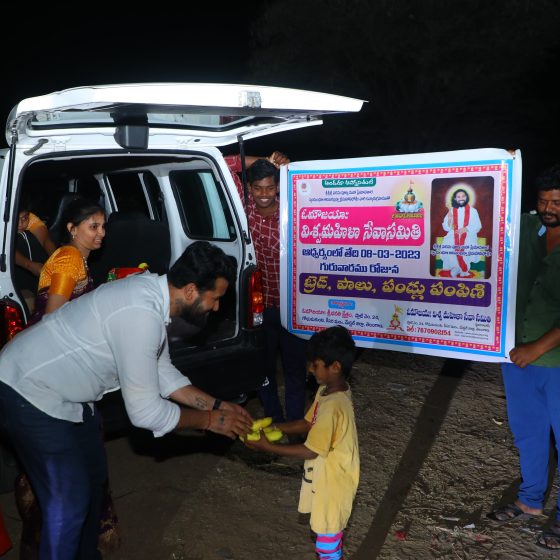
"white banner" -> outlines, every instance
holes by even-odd
[[[282,168],[280,193],[281,229],[281,313],[283,326],[297,335],[308,337],[315,331],[337,324],[345,325],[351,332],[358,346],[379,348],[485,361],[505,361],[514,343],[514,322],[517,258],[516,251],[520,210],[521,176],[521,154],[498,149],[479,149],[462,151],[396,156],[292,163]]]

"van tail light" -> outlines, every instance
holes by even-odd
[[[24,322],[21,310],[16,304],[4,301],[5,302],[0,302],[0,318],[1,322],[0,331],[0,347],[5,344],[24,328]]]
[[[263,321],[264,303],[264,299],[262,279],[262,271],[256,269],[251,272],[249,284],[249,327],[256,327],[261,325]]]

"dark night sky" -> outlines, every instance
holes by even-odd
[[[46,11],[31,21],[18,25],[18,30],[13,33],[15,40],[12,47],[3,49],[3,64],[5,73],[0,101],[0,109],[4,124],[11,108],[22,99],[72,87],[105,84],[141,82],[246,82],[248,53],[247,33],[250,3],[241,2],[234,8],[221,9],[222,18],[216,19],[216,6],[183,9],[180,13],[167,12],[164,16],[146,15],[140,11],[126,16],[108,16],[105,12],[89,15],[82,13],[72,22],[67,23],[56,13]]]
[[[281,44],[274,63],[279,64],[288,48],[293,52],[283,68],[266,75],[267,52],[255,61],[253,42],[254,22],[273,1],[234,3],[218,10],[214,4],[168,9],[163,5],[157,14],[139,9],[124,16],[114,15],[103,9],[76,12],[67,22],[60,12],[45,8],[29,21],[22,21],[18,11],[6,18],[3,58],[5,74],[0,102],[0,109],[5,121],[11,108],[21,99],[71,87],[100,84],[161,81],[188,82],[260,83],[340,93],[371,101],[358,117],[365,125],[361,138],[354,128],[355,120],[349,120],[349,127],[334,127],[327,121],[325,125],[290,134],[284,133],[250,146],[261,150],[282,149],[294,159],[346,157],[485,147],[522,148],[525,177],[534,175],[536,170],[553,162],[557,145],[555,129],[552,122],[560,112],[552,114],[540,138],[538,125],[526,126],[532,135],[523,135],[523,126],[509,125],[501,128],[507,132],[500,137],[498,124],[492,135],[484,136],[485,122],[469,137],[460,134],[456,143],[442,139],[439,145],[394,143],[389,150],[373,142],[383,134],[375,128],[380,114],[398,110],[386,106],[365,85],[361,91],[346,80],[345,62],[339,63],[343,74],[330,73],[329,61],[336,49],[325,55],[321,43],[312,47],[317,50],[306,59],[312,67],[313,55],[317,60],[317,76],[325,76],[325,84],[313,79],[311,68],[298,68],[298,57],[309,45],[297,44],[303,33],[287,37],[288,30],[296,28],[297,20],[277,21],[283,35],[271,35],[268,45]],[[538,79],[527,80],[550,102],[552,78]],[[523,123],[531,115],[532,106],[510,103],[517,113],[511,116]],[[348,74],[355,74],[358,63],[354,60]],[[481,88],[481,104],[490,93]],[[368,58],[364,57],[364,73],[368,71]],[[306,20],[298,22],[306,29],[310,24]],[[311,18],[314,14],[312,7],[306,4]],[[404,139],[410,130],[399,131]],[[416,84],[416,76],[411,76],[411,85]]]

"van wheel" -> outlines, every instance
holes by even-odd
[[[0,446],[0,493],[6,493],[14,491],[14,485],[16,476],[20,473],[20,469],[18,461],[10,449],[3,443]]]

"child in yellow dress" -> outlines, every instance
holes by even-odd
[[[316,534],[316,552],[321,560],[341,560],[343,552],[342,545],[343,532],[350,515],[359,480],[359,454],[357,433],[350,389],[347,381],[355,356],[355,344],[347,328],[336,326],[315,333],[308,342],[307,351],[308,369],[315,377],[319,385],[314,401],[303,419],[275,424],[276,428],[288,435],[307,434],[305,442],[301,444],[279,444],[269,442],[265,436],[256,441],[245,440],[245,444],[250,448],[283,456],[297,457],[305,460],[298,512],[311,514],[310,520],[311,528]]]

